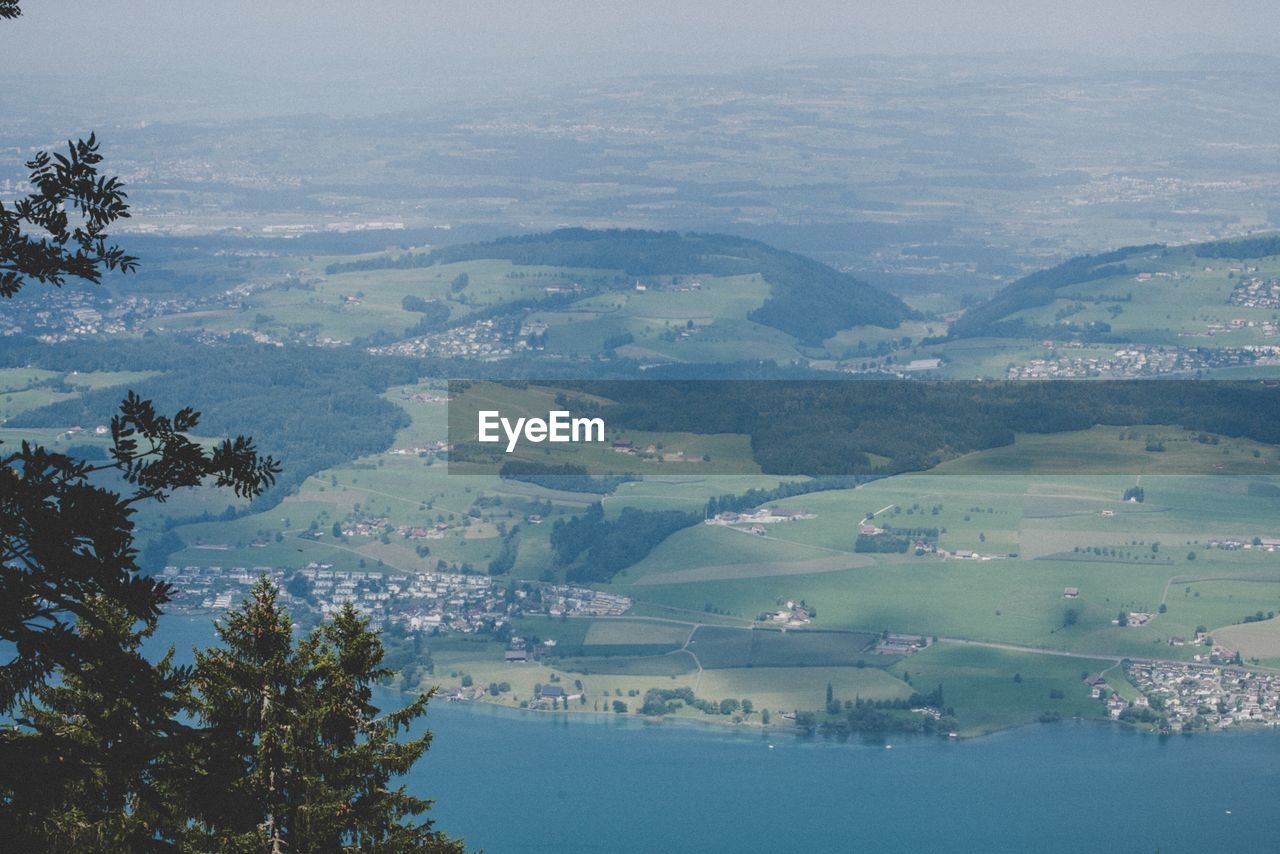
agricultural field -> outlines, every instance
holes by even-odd
[[[1238,475],[1280,475],[1280,455],[1275,447],[1247,439],[1218,438],[1212,445],[1199,440],[1200,432],[1165,425],[1142,425],[1124,428],[1104,426],[1063,434],[1018,435],[1012,445],[944,462],[930,474],[998,474],[1034,471],[1049,474],[1177,474],[1195,472]],[[1157,442],[1162,450],[1146,451],[1149,442]]]
[[[138,382],[157,373],[153,371],[131,371],[63,372],[29,368],[2,368],[0,372],[0,426],[17,414],[78,397],[82,391],[120,386],[122,398],[129,384]],[[64,430],[76,425],[64,425]]]
[[[1226,626],[1213,630],[1213,637],[1219,642],[1238,649],[1245,659],[1259,659],[1265,666],[1280,667],[1280,620],[1269,619],[1264,621]]]
[[[547,326],[546,353],[579,358],[612,349],[620,356],[647,362],[703,362],[732,361],[747,348],[760,359],[790,360],[799,357],[794,341],[786,334],[747,320],[747,314],[766,300],[770,286],[758,275],[698,278],[698,288],[642,286],[645,290],[616,291],[577,301],[563,310],[531,312],[528,322]],[[632,339],[623,344],[615,344],[622,336]]]
[[[1280,274],[1280,259],[1268,258],[1239,262],[1229,259],[1201,258],[1188,251],[1173,251],[1129,259],[1125,273],[1059,289],[1051,303],[1015,313],[1009,317],[1037,324],[1107,322],[1114,333],[1147,343],[1196,345],[1223,347],[1277,343],[1274,331],[1268,336],[1264,331],[1265,324],[1276,321],[1278,313],[1275,307],[1232,304],[1232,293],[1245,277],[1269,279]]]
[[[508,683],[511,692],[487,698],[493,702],[516,706],[533,698],[534,685],[560,683],[568,693],[584,692],[588,703],[572,702],[569,711],[606,711],[613,699],[621,699],[635,709],[647,689],[689,687],[700,700],[750,699],[757,711],[767,709],[777,713],[820,706],[828,684],[844,696],[883,699],[903,698],[911,693],[908,684],[881,669],[830,664],[799,667],[781,664],[699,670],[692,655],[682,652],[637,656],[602,657],[576,656],[551,658],[539,663],[506,663],[501,660],[502,646],[455,642],[431,647],[435,672],[426,682],[448,685],[457,683],[465,673],[475,684]],[[591,623],[587,638],[602,625],[598,620]],[[680,713],[702,718],[703,713],[685,709]],[[749,637],[751,630],[736,630]]]
[[[955,708],[962,735],[983,734],[1038,719],[1046,713],[1063,718],[1096,718],[1106,714],[1098,700],[1091,699],[1083,678],[1089,672],[1106,671],[1114,662],[1078,658],[1069,658],[943,643],[936,645],[896,665],[891,671],[908,679],[920,690],[927,691],[938,685],[942,685],[945,703]],[[1113,682],[1122,682],[1122,678],[1111,676]],[[1051,695],[1055,690],[1063,696]]]
[[[1210,543],[1279,536],[1280,484],[1267,475],[1065,474],[1046,463],[1056,458],[1084,460],[1086,448],[1112,442],[1128,451],[1112,429],[1030,439],[1040,471],[1011,475],[1007,448],[963,458],[945,472],[897,476],[850,489],[810,493],[770,503],[812,517],[768,524],[764,534],[704,523],[677,532],[602,588],[627,593],[635,602],[629,619],[517,619],[515,634],[558,641],[554,654],[541,664],[504,665],[501,644],[431,645],[439,684],[456,684],[446,674],[468,672],[477,682],[510,682],[513,690],[491,700],[516,705],[531,698],[534,683],[583,681],[592,712],[605,693],[634,707],[648,688],[688,685],[700,698],[751,697],[758,708],[805,709],[829,682],[852,695],[894,697],[910,693],[903,674],[924,691],[940,680],[968,735],[1051,714],[1097,717],[1100,704],[1080,695],[1080,670],[1100,670],[1115,662],[1090,655],[1191,659],[1203,646],[1169,644],[1170,637],[1193,637],[1202,626],[1255,659],[1275,660],[1271,621],[1243,624],[1245,617],[1280,610],[1280,553],[1263,549],[1224,549]],[[270,513],[182,526],[174,530],[188,545],[172,562],[261,565],[314,561],[349,567],[413,570],[438,564],[483,568],[498,552],[500,526],[521,525],[515,579],[555,576],[548,540],[555,519],[581,513],[590,497],[482,475],[449,475],[442,461],[385,453],[321,473]],[[777,485],[777,477],[676,475],[624,483],[603,502],[609,518],[625,507],[695,509],[715,495]],[[414,385],[387,393],[412,415],[395,446],[427,446],[443,434],[444,405],[426,402],[440,388]],[[892,529],[937,529],[936,544],[949,555],[855,552],[856,531],[863,524]],[[424,557],[402,535],[332,535],[331,529],[369,516],[387,519],[392,526],[446,524]],[[884,630],[940,639],[909,657],[874,655],[874,640]],[[792,600],[813,611],[810,625],[785,631],[754,622]],[[1212,470],[1224,446],[1205,452],[1189,446],[1190,463]],[[1145,626],[1116,625],[1120,612],[1151,614]],[[1230,445],[1230,456],[1254,461],[1249,445]],[[1010,645],[1009,649],[963,646],[948,639]],[[1141,484],[1144,501],[1125,501],[1124,491]],[[535,508],[545,519],[540,526],[524,521]],[[1082,658],[1042,655],[1038,649],[1063,651]],[[957,558],[966,550],[990,559]],[[1065,696],[1050,704],[1051,689]]]
[[[838,697],[899,698],[941,683],[966,735],[1049,716],[1097,717],[1101,706],[1081,693],[1080,670],[1105,670],[1120,656],[1190,660],[1206,647],[1170,641],[1204,631],[1249,659],[1280,666],[1272,615],[1280,609],[1280,551],[1258,544],[1280,538],[1280,455],[1275,447],[1239,438],[1205,443],[1198,434],[1164,424],[1018,437],[1013,445],[952,460],[931,471],[766,502],[800,515],[760,525],[696,524],[678,531],[598,588],[632,597],[627,619],[515,619],[515,634],[557,641],[553,652],[539,662],[506,665],[499,641],[431,639],[434,674],[411,671],[412,685],[456,685],[464,672],[477,683],[510,683],[493,701],[515,705],[532,698],[535,683],[582,683],[587,701],[574,710],[594,711],[620,699],[634,711],[649,688],[690,687],[700,699],[750,698],[758,710],[819,709],[828,682]],[[213,489],[185,493],[139,516],[142,544],[176,537],[168,564],[297,567],[313,562],[348,570],[485,572],[516,527],[514,581],[565,581],[550,544],[556,523],[582,513],[599,496],[502,479],[491,473],[465,474],[448,460],[447,387],[438,381],[391,387],[383,396],[410,416],[389,447],[317,473],[275,507],[257,513]],[[683,468],[634,460],[605,446],[574,452],[574,463],[641,474],[603,497],[604,519],[616,520],[625,509],[701,511],[709,498],[802,479],[755,473],[748,436],[612,432],[607,438],[681,452]],[[752,276],[705,280],[701,292],[623,291],[587,300],[595,320],[574,310],[546,313],[547,352],[574,352],[567,335],[633,337],[617,350],[646,347],[665,360],[714,343],[718,321],[701,324],[715,299],[732,302],[744,317],[762,284]],[[440,295],[457,313],[542,290],[555,269],[522,280],[509,265],[467,262],[414,271],[372,271],[369,276],[401,277],[400,288],[345,301],[346,290],[267,289],[261,299],[342,299],[320,327],[336,337],[372,334],[362,311],[394,315],[402,295]],[[94,388],[123,388],[148,374],[76,374],[10,368],[0,373],[5,417]],[[46,430],[2,431],[3,442],[38,437],[55,450],[107,441],[54,424]],[[503,409],[512,414],[542,414],[554,407],[554,390],[502,388]],[[928,547],[903,551],[858,551],[862,527],[905,533]],[[875,640],[886,630],[938,640],[912,656],[874,654]],[[978,339],[964,342],[983,366],[1011,359],[1005,346]],[[772,618],[787,603],[803,603],[811,619],[783,632]],[[452,278],[466,271],[468,306],[450,298]],[[1120,614],[1149,614],[1143,625],[1120,625]],[[477,383],[472,409],[490,399]],[[409,273],[443,278],[415,284]],[[535,452],[531,461],[565,461]]]

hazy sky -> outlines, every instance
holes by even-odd
[[[343,4],[326,0],[131,0],[23,0],[24,18],[0,24],[7,66],[59,70],[77,78],[107,70],[129,75],[148,72],[170,78],[249,79],[266,88],[300,80],[353,76],[401,87],[408,78],[424,90],[470,96],[484,89],[555,80],[574,81],[608,73],[708,70],[797,59],[867,53],[953,53],[1048,49],[1152,59],[1183,53],[1227,51],[1280,52],[1271,35],[1280,30],[1280,4],[1270,0],[976,0],[898,0],[889,3],[860,0],[678,0],[593,0],[444,0],[349,0]]]
[[[888,3],[851,0],[751,0],[742,3],[725,0],[634,0],[627,2],[564,0],[472,0],[443,2],[394,0],[204,0],[117,0],[92,4],[79,0],[24,0],[25,21],[7,24],[6,55],[23,60],[47,57],[51,46],[62,40],[61,60],[74,64],[78,58],[113,56],[124,63],[233,61],[263,67],[281,61],[313,62],[318,55],[379,62],[407,53],[443,51],[451,55],[555,55],[570,51],[629,51],[654,49],[690,54],[711,50],[780,57],[886,51],[943,52],[1045,47],[1117,53],[1169,45],[1179,50],[1230,49],[1276,50],[1268,35],[1280,24],[1280,6],[1269,0],[1015,0],[897,0]],[[107,44],[84,50],[96,32],[106,37]]]

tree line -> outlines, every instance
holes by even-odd
[[[666,380],[658,381],[586,381],[572,384],[573,389],[613,401],[602,412],[613,429],[749,434],[754,459],[766,473],[816,476],[882,475],[925,470],[961,454],[1011,445],[1017,433],[1041,434],[1083,430],[1099,425],[1165,424],[1268,443],[1280,443],[1280,389],[1253,381],[1129,381],[985,382],[878,380],[816,380],[788,382]]]
[[[60,345],[16,344],[0,349],[0,364],[7,366],[31,365],[58,370],[146,370],[163,365],[165,372],[133,384],[136,390],[163,410],[192,405],[205,414],[201,425],[208,435],[260,435],[264,451],[289,464],[277,482],[256,501],[254,510],[271,506],[312,475],[364,455],[381,452],[390,446],[397,430],[409,425],[408,414],[380,396],[390,385],[412,383],[420,373],[412,360],[373,356],[360,351],[294,346],[277,347],[249,342],[232,342],[216,345],[160,337],[134,342],[68,342]],[[116,388],[85,392],[81,397],[18,414],[8,424],[15,427],[108,423],[120,395]]]
[[[616,519],[605,520],[602,505],[596,502],[584,513],[568,520],[558,519],[553,528],[550,540],[556,566],[567,567],[566,580],[582,583],[606,582],[619,572],[644,558],[655,547],[673,533],[701,522],[700,514],[677,511],[650,511],[624,507]]]

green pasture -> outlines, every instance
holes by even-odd
[[[1112,662],[1082,658],[1072,658],[941,643],[907,658],[892,668],[893,674],[909,677],[912,685],[926,693],[941,684],[945,704],[954,708],[963,735],[977,735],[1033,721],[1046,712],[1064,718],[1098,718],[1106,716],[1105,705],[1093,698],[1082,681],[1084,673],[1105,670]],[[1056,690],[1063,694],[1062,699],[1054,699],[1049,694]]]

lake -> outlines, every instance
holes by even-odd
[[[978,739],[957,741],[917,738],[842,743],[773,733],[766,737],[694,724],[654,723],[603,716],[537,714],[440,700],[431,705],[425,724],[436,735],[431,749],[407,779],[414,793],[436,799],[437,827],[489,852],[718,851],[835,851],[1132,852],[1280,851],[1280,733],[1273,731],[1162,738],[1100,723],[1067,721],[1021,728]],[[212,640],[208,618],[168,617],[156,641],[177,644],[185,661],[191,645]],[[399,702],[399,695],[385,691],[380,698],[388,705]]]

